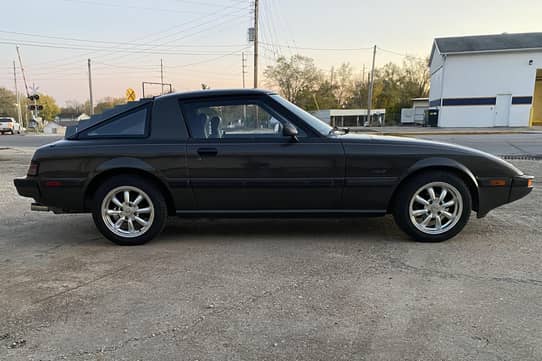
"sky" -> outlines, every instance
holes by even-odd
[[[37,86],[39,91],[53,96],[61,106],[70,100],[84,101],[89,98],[87,60],[91,58],[94,101],[108,96],[123,97],[127,88],[134,88],[138,97],[142,95],[142,82],[160,82],[160,60],[164,67],[164,82],[172,84],[176,91],[199,89],[202,82],[213,88],[242,88],[242,52],[246,52],[246,87],[253,85],[253,46],[248,42],[247,29],[253,22],[253,0],[47,0],[0,0],[1,17],[0,28],[0,87],[14,89],[13,61],[17,60],[16,43],[20,48],[28,84]],[[260,0],[260,70],[272,64],[278,56],[305,55],[313,58],[324,71],[348,61],[360,76],[364,67],[370,68],[373,45],[377,45],[376,66],[389,62],[401,63],[406,54],[422,58],[428,57],[434,37],[465,35],[529,32],[542,31],[542,0],[502,0],[406,1],[398,0],[376,1],[354,0]],[[18,90],[25,91],[20,69],[17,61]],[[158,87],[146,87],[147,93],[157,93]],[[267,87],[264,78],[259,87]]]

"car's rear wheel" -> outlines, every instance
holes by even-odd
[[[97,227],[104,236],[119,245],[141,245],[151,240],[161,232],[167,219],[167,206],[163,195],[153,183],[141,178],[132,176],[118,176],[107,180],[98,187],[94,197],[93,218]]]
[[[465,182],[454,174],[446,172],[430,172],[420,174],[407,181],[398,191],[393,212],[396,222],[401,229],[415,240],[433,242],[444,241],[457,235],[464,227],[468,221],[470,215],[472,202],[470,192]]]

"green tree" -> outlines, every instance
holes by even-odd
[[[102,99],[95,105],[94,110],[95,114],[99,114],[103,112],[108,109],[112,108],[118,105],[125,104],[127,99],[123,98],[106,97]]]
[[[13,118],[17,118],[16,97],[15,93],[5,88],[0,87],[0,116],[15,117]]]
[[[334,93],[334,87],[330,81],[325,79],[323,80],[319,80],[317,85],[317,89],[305,91],[299,98],[296,104],[304,109],[309,111],[323,109],[332,109],[338,107],[338,103]]]
[[[40,98],[38,101],[38,104],[43,106],[43,110],[39,111],[39,116],[44,120],[50,121],[54,120],[56,116],[60,114],[60,109],[56,103],[55,99],[49,95],[43,94],[39,94]]]
[[[270,86],[275,88],[287,99],[292,102],[297,104],[302,97],[306,97],[306,94],[317,89],[318,84],[322,76],[321,71],[316,66],[313,59],[300,55],[294,55],[288,59],[282,56],[277,59],[277,63],[272,66],[268,66],[264,71],[267,81]]]

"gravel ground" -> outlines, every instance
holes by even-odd
[[[529,197],[496,210],[480,221],[474,217],[458,237],[440,244],[411,243],[394,225],[392,218],[308,220],[170,220],[161,238],[143,247],[118,247],[99,236],[89,215],[58,215],[29,212],[29,200],[17,196],[11,179],[25,174],[32,149],[0,149],[0,283],[0,360],[450,360],[542,360],[542,279],[541,182]],[[520,168],[542,180],[542,161],[513,161]]]

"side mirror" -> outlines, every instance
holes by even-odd
[[[295,140],[297,141],[298,139],[297,140],[298,131],[296,127],[290,123],[288,123],[284,125],[283,130],[283,135],[286,136],[290,137]]]

